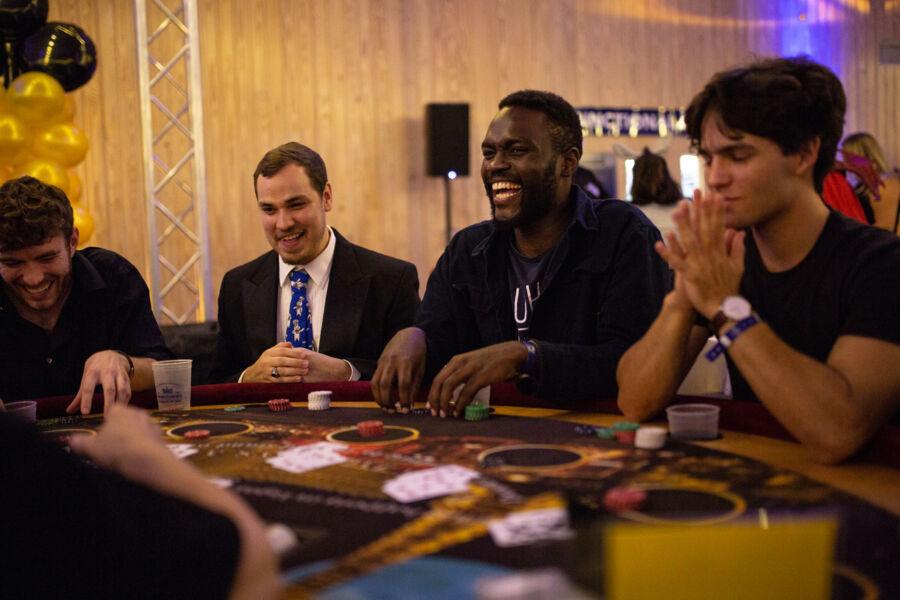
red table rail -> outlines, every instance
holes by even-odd
[[[196,386],[192,388],[191,406],[199,406],[264,402],[273,398],[287,398],[294,402],[306,401],[307,394],[314,390],[332,390],[334,401],[373,402],[369,382],[331,382],[312,384],[225,384]],[[705,397],[678,396],[677,403],[700,402],[715,404],[721,408],[720,428],[793,441],[793,437],[782,427],[762,405],[757,403]],[[619,413],[615,400],[600,400],[571,403],[548,400],[521,394],[513,384],[499,384],[492,386],[491,405],[554,408],[579,412]],[[893,422],[884,427],[861,453],[860,458],[879,462],[900,469],[900,424]],[[65,409],[72,399],[72,395],[38,399],[38,419],[65,416]],[[132,404],[146,408],[156,408],[156,398],[153,389],[133,394]],[[102,394],[94,397],[92,412],[101,412],[103,405]],[[424,404],[426,392],[421,392],[419,400]]]

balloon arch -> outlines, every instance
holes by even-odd
[[[84,132],[73,123],[76,107],[70,92],[82,86],[90,80],[97,66],[95,46],[85,32],[73,23],[47,22],[48,0],[0,0],[0,30],[3,85],[0,89],[0,182],[27,175],[63,189],[72,205],[82,245],[90,239],[94,228],[93,218],[80,203],[82,185],[74,167],[84,160],[89,144]]]

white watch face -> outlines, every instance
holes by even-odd
[[[739,321],[744,319],[750,316],[752,312],[751,305],[746,299],[741,296],[728,296],[724,301],[722,305],[722,310],[726,317],[732,320]]]

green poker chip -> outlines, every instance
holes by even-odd
[[[472,421],[478,421],[487,419],[489,415],[489,407],[482,405],[474,405],[470,404],[465,409],[465,420]]]
[[[641,426],[637,423],[625,421],[620,421],[613,424],[612,429],[614,431],[635,431]]]
[[[234,406],[229,406],[224,409],[227,412],[237,412],[245,410],[246,407],[242,405],[238,405]]]
[[[615,433],[612,428],[604,427],[596,427],[596,436],[602,439],[610,440],[615,438]]]

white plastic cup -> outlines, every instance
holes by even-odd
[[[159,411],[167,411],[186,410],[190,408],[192,359],[187,359],[169,360],[153,362],[152,366]]]
[[[717,405],[698,403],[682,404],[670,406],[666,410],[669,426],[669,433],[674,438],[685,440],[696,440],[715,439],[718,435],[718,425],[720,409]]]
[[[11,416],[26,422],[32,423],[36,423],[37,405],[37,401],[18,401],[16,402],[5,403],[6,411]]]

